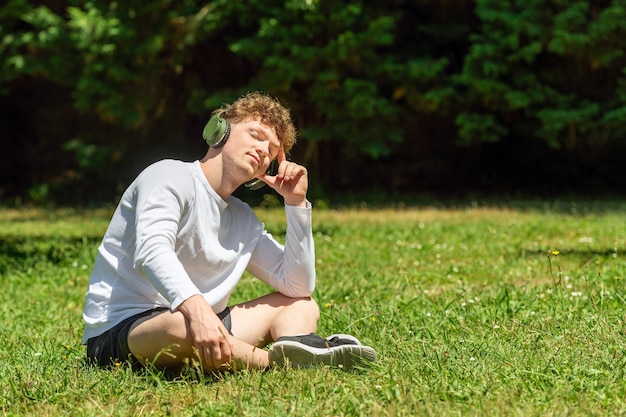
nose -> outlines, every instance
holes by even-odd
[[[257,152],[260,156],[265,157],[270,157],[270,149],[268,141],[262,141],[258,144],[257,148]]]

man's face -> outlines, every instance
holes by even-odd
[[[244,182],[252,179],[266,172],[272,160],[277,157],[281,144],[273,128],[261,123],[258,118],[251,118],[238,123],[232,123],[230,137],[224,147],[225,157],[228,161],[228,165],[233,167],[235,171],[241,174]]]

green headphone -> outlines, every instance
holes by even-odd
[[[212,116],[204,128],[202,135],[208,145],[214,148],[220,148],[226,143],[229,137],[231,129],[230,123],[225,119],[221,117],[223,112],[219,112]],[[265,183],[258,179],[254,179],[243,184],[251,190],[257,190],[263,187]],[[277,160],[273,160],[268,169],[267,173],[271,175],[276,175],[277,169]]]
[[[204,128],[202,135],[208,145],[215,148],[220,148],[225,144],[229,137],[231,129],[230,124],[227,120],[221,117],[223,112],[219,112],[212,116]]]

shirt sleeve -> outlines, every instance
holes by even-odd
[[[263,232],[252,255],[248,268],[251,273],[281,293],[289,297],[306,297],[311,295],[315,288],[316,277],[315,268],[315,254],[312,230],[312,212],[311,205],[308,201],[306,207],[285,206],[285,210],[287,222],[287,227],[284,247],[267,232]]]
[[[152,173],[148,172],[141,177],[142,185],[137,187],[137,202],[135,219],[136,235],[136,244],[134,256],[134,265],[137,272],[146,277],[159,293],[169,301],[171,309],[175,310],[182,302],[193,295],[201,293],[187,273],[176,253],[176,238],[181,219],[185,214],[189,201],[183,197],[190,181],[175,174],[171,169],[168,175],[159,175],[163,172]]]

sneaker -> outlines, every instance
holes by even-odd
[[[338,344],[338,345],[347,344],[362,345],[362,343],[355,337],[351,335],[345,334],[334,334],[332,335],[327,337],[326,340],[331,343]]]
[[[319,365],[335,366],[347,370],[357,367],[364,367],[376,361],[376,351],[371,347],[361,345],[359,340],[349,335],[334,335],[325,340],[317,334],[312,333],[308,335],[281,337],[269,348],[270,362],[279,366],[288,365],[295,368],[304,368]]]

